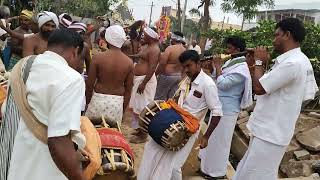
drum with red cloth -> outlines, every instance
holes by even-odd
[[[132,179],[135,177],[134,166],[134,156],[132,151],[124,136],[120,131],[120,127],[114,128],[102,127],[104,128],[96,128],[100,136],[102,148],[102,164],[100,169],[97,174],[99,175],[94,179],[104,179],[106,178],[111,179],[115,178],[116,179]]]

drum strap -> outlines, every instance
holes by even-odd
[[[10,86],[12,90],[12,94],[15,102],[19,110],[19,112],[26,125],[28,128],[36,138],[45,144],[47,144],[47,126],[42,123],[37,119],[33,113],[31,108],[27,100],[27,95],[26,88],[25,84],[29,75],[30,70],[34,61],[36,57],[37,56],[33,55],[25,58],[19,61],[13,69],[10,76]]]

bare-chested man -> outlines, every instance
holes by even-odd
[[[22,47],[24,38],[28,36],[28,35],[32,35],[31,27],[33,15],[33,12],[28,10],[22,10],[19,17],[19,22],[20,26],[13,30],[10,29],[10,26],[8,20],[6,21],[7,25],[2,22],[0,24],[1,29],[5,30],[10,36],[7,43],[11,50],[11,56],[9,62],[5,62],[6,68],[6,70],[11,70],[16,63],[21,59],[22,55]]]
[[[84,44],[83,50],[81,56],[81,60],[84,62],[86,70],[86,73],[88,73],[90,68],[91,58],[92,60],[89,46],[85,41]],[[87,25],[83,23],[79,22],[73,22],[67,27],[70,29],[75,31],[79,33],[83,39],[84,40],[85,38],[85,34],[87,30]],[[78,72],[82,73],[83,71],[83,67],[81,71]]]
[[[88,107],[85,115],[95,123],[100,123],[101,116],[104,116],[111,124],[116,122],[121,123],[123,114],[129,103],[133,84],[134,68],[132,60],[121,51],[121,48],[126,39],[125,33],[122,27],[117,24],[106,29],[105,39],[107,40],[109,50],[98,54],[94,56],[91,64],[87,82],[86,96]]]
[[[143,31],[143,27],[145,22],[140,20],[141,21],[137,21],[129,27],[130,30],[128,34],[130,38],[124,44],[122,48],[122,50],[125,54],[129,55],[133,55],[138,53],[139,51],[141,36]]]
[[[155,98],[155,100],[166,100],[173,97],[178,88],[178,85],[181,80],[181,77],[182,67],[179,61],[179,56],[186,50],[182,43],[183,41],[183,34],[180,32],[174,32],[171,37],[171,46],[167,47],[164,53],[161,54],[159,66],[158,67],[156,73],[158,76],[157,80],[158,80]]]
[[[53,12],[44,11],[44,12],[38,14],[38,24],[40,31],[39,33],[35,34],[24,39],[23,46],[23,57],[25,57],[31,55],[35,55],[43,53],[47,50],[47,46],[48,38],[53,31],[59,26],[59,22],[57,17],[56,14],[52,13]]]
[[[140,53],[136,56],[132,56],[140,58],[140,61],[135,65],[135,69],[134,71],[135,75],[134,80],[134,84],[133,88],[129,107],[132,109],[133,112],[132,127],[137,130],[131,135],[135,135],[130,139],[130,142],[135,143],[144,143],[147,139],[147,134],[143,133],[139,128],[138,121],[138,116],[145,106],[146,106],[153,101],[156,91],[157,82],[155,74],[155,71],[159,61],[160,52],[159,43],[159,37],[157,33],[151,28],[147,27],[144,31],[144,37],[143,41],[146,45],[144,49],[142,46]]]

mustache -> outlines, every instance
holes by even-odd
[[[40,31],[41,35],[45,38],[49,38],[50,34],[51,36],[52,31]]]

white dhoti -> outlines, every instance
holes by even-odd
[[[142,110],[150,103],[153,101],[155,96],[157,84],[157,80],[155,75],[153,75],[146,85],[144,92],[141,94],[137,93],[137,90],[140,84],[141,84],[145,77],[145,75],[143,76],[134,76],[134,82],[133,80],[134,85],[133,85],[131,97],[129,105],[129,108],[131,108],[134,114],[139,115]],[[137,118],[133,121],[137,121],[132,123],[133,128],[135,129],[139,127]]]
[[[101,119],[102,115],[107,120],[113,122],[118,122],[120,125],[122,121],[123,111],[123,105],[124,97],[122,96],[104,94],[96,93],[94,92],[85,114],[85,116],[89,118],[90,120],[94,120]]]
[[[177,151],[171,151],[164,148],[155,142],[152,138],[145,144],[144,151],[137,177],[137,180],[182,180],[182,175],[181,168],[187,159],[198,136],[199,131],[191,136],[188,142],[181,150]]]
[[[276,180],[278,177],[278,169],[281,161],[286,150],[287,146],[280,146],[263,140],[256,137],[252,137],[247,151],[246,153],[240,162],[237,168],[236,173],[233,178],[233,180]]]
[[[222,116],[220,121],[218,125],[210,137],[208,141],[208,146],[204,149],[199,150],[199,156],[201,160],[201,171],[210,176],[213,177],[225,176],[227,171],[227,166],[229,157],[232,138],[237,119],[238,113],[234,115],[226,115]]]

